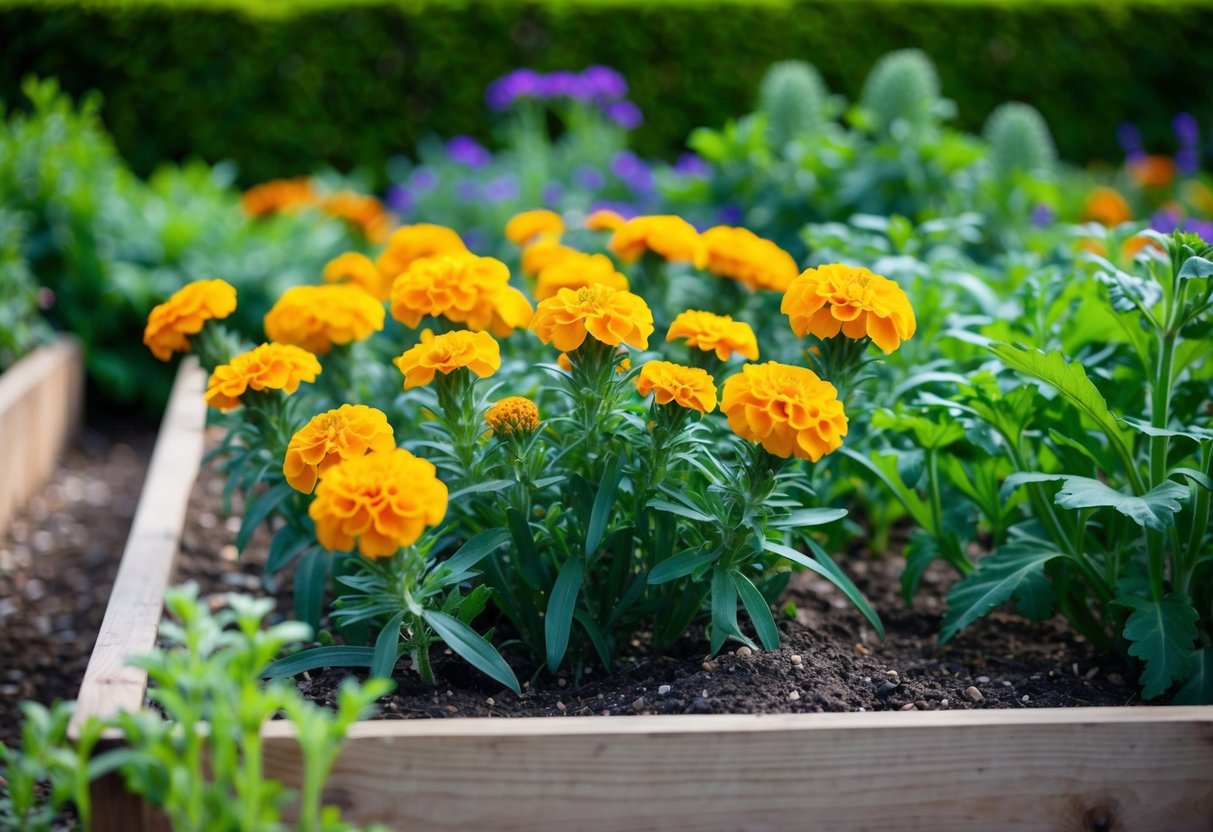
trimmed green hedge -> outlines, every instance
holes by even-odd
[[[1213,30],[1213,5],[1118,2],[1110,5],[895,2],[790,2],[787,7],[725,3],[628,5],[507,2],[319,8],[273,17],[253,17],[224,9],[24,4],[7,0],[0,8],[0,100],[17,101],[20,78],[31,73],[57,77],[71,94],[97,88],[106,96],[102,113],[120,148],[138,172],[195,154],[209,161],[235,159],[245,183],[310,171],[327,164],[343,168],[367,166],[378,176],[387,157],[410,150],[421,135],[469,133],[486,139],[492,122],[483,105],[483,89],[493,78],[519,65],[548,69],[608,63],[626,74],[647,120],[635,141],[640,152],[667,156],[678,151],[692,127],[717,124],[752,107],[761,73],[773,61],[797,56],[816,64],[832,88],[853,99],[874,59],[894,48],[919,45],[937,61],[945,94],[957,101],[960,125],[976,130],[996,104],[1011,98],[1035,104],[1048,120],[1062,155],[1073,160],[1119,159],[1113,131],[1124,119],[1142,123],[1151,147],[1170,148],[1169,119],[1179,109],[1195,113],[1208,130],[1213,112],[1213,50],[1202,48],[1201,33]]]

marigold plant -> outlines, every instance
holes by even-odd
[[[720,404],[733,431],[743,438],[762,445],[769,453],[784,458],[795,456],[815,462],[840,447],[848,429],[848,421],[835,387],[808,369],[772,362],[744,365],[741,373],[731,376],[724,384]]]
[[[1132,210],[1127,200],[1115,189],[1108,187],[1097,187],[1090,192],[1083,211],[1083,218],[1110,227],[1132,220]]]
[[[335,284],[322,286],[298,286],[287,289],[265,316],[264,323],[266,334],[275,342],[297,345],[317,354],[326,354],[332,347],[363,340],[384,327],[385,315],[382,304],[361,288],[351,285]]]
[[[292,488],[306,494],[311,493],[321,475],[342,460],[363,456],[369,452],[385,452],[395,447],[394,434],[385,414],[374,408],[363,405],[344,405],[317,415],[293,435],[288,445],[283,463],[283,474]]]
[[[157,358],[163,361],[169,360],[174,353],[188,351],[190,347],[189,337],[200,333],[208,321],[224,319],[236,309],[237,300],[235,287],[220,279],[194,281],[176,292],[166,301],[154,307],[149,315],[144,333],[143,341]]]
[[[541,301],[551,297],[561,289],[579,289],[586,286],[598,284],[621,290],[629,290],[629,282],[626,276],[617,271],[613,262],[604,254],[585,254],[578,252],[556,260],[542,268],[538,273],[534,294],[536,299]]]
[[[683,340],[692,349],[715,354],[719,360],[725,361],[736,354],[753,361],[759,358],[759,350],[756,336],[750,325],[742,321],[736,321],[730,316],[695,310],[688,310],[681,313],[675,318],[666,335],[666,341]]]
[[[241,398],[249,391],[279,390],[286,394],[293,394],[303,382],[313,382],[321,371],[321,365],[314,354],[294,345],[267,343],[234,357],[230,363],[216,367],[208,381],[205,398],[209,406],[223,410],[234,409],[242,404]]]
[[[535,431],[540,423],[540,415],[537,405],[529,398],[517,396],[512,396],[501,399],[490,407],[485,414],[485,422],[495,435],[503,436],[526,435]]]
[[[372,260],[364,254],[357,252],[345,252],[327,263],[321,276],[328,283],[346,283],[360,287],[380,301],[389,300],[392,282],[395,278],[385,280]]]
[[[418,344],[405,352],[394,362],[404,376],[404,390],[429,384],[437,373],[447,375],[464,368],[482,378],[490,376],[501,367],[500,349],[496,340],[487,333],[462,330],[435,336],[432,340]]]
[[[533,312],[528,300],[521,292],[509,285],[509,270],[504,264],[494,258],[463,254],[442,256],[415,261],[392,285],[390,309],[392,316],[411,328],[416,328],[425,316],[442,317],[478,331],[491,329],[494,333],[503,336],[516,328],[528,326]]]
[[[614,231],[621,227],[626,221],[622,215],[610,209],[598,209],[589,214],[585,221],[585,229],[592,231]]]
[[[795,260],[775,243],[762,238],[745,228],[725,226],[716,226],[705,231],[701,237],[707,251],[706,269],[715,274],[730,278],[753,290],[785,291],[798,274]]]
[[[914,311],[904,291],[893,281],[860,267],[834,264],[806,270],[786,290],[780,309],[789,319],[792,329],[798,336],[813,335],[824,340],[841,334],[851,339],[869,338],[886,354],[892,353],[902,342],[912,337],[917,326]]]
[[[684,408],[705,413],[713,412],[717,403],[717,390],[710,374],[701,368],[689,367],[666,361],[648,361],[641,369],[636,381],[638,391],[643,397],[652,394],[657,405],[667,405],[673,402]]]
[[[601,285],[593,285],[576,290],[560,288],[554,296],[539,303],[531,327],[543,343],[549,343],[566,353],[580,347],[588,335],[604,344],[615,346],[625,343],[639,349],[647,348],[649,339],[654,329],[652,312],[640,297],[627,291],[615,289]]]
[[[651,252],[671,262],[687,262],[701,268],[709,261],[707,249],[700,235],[692,225],[680,217],[669,215],[654,215],[637,217],[626,221],[614,231],[609,243],[609,249],[625,262],[634,262],[647,252]]]
[[[459,234],[447,227],[425,223],[421,223],[401,227],[392,233],[383,252],[376,259],[375,264],[386,284],[390,287],[395,278],[404,272],[417,260],[445,255],[467,254],[468,250]]]
[[[521,262],[521,270],[525,275],[534,276],[553,264],[565,258],[582,253],[553,239],[541,239],[523,248]]]
[[[518,245],[525,245],[539,238],[558,239],[565,227],[561,216],[556,212],[545,209],[536,209],[517,214],[509,220],[505,228],[505,238]]]
[[[317,194],[309,178],[301,178],[273,180],[250,188],[242,195],[242,207],[248,215],[258,217],[280,212],[292,211],[315,205],[317,201]]]

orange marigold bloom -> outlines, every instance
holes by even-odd
[[[1098,187],[1093,189],[1088,197],[1083,213],[1084,219],[1094,221],[1109,227],[1121,224],[1132,219],[1132,213],[1128,202],[1120,193],[1110,187]]]
[[[573,367],[570,358],[566,352],[561,352],[558,357],[556,362],[559,367],[567,372],[572,372]]]
[[[749,324],[735,320],[730,316],[695,310],[688,310],[681,313],[675,318],[666,335],[666,341],[673,341],[683,337],[689,347],[707,352],[714,352],[721,361],[727,360],[734,354],[739,354],[751,360],[758,360],[759,351],[755,334]]]
[[[715,409],[717,401],[717,391],[711,375],[701,368],[689,367],[666,361],[654,360],[646,363],[641,369],[636,381],[638,391],[643,397],[652,393],[658,406],[674,402],[683,407],[703,413],[708,413]]]
[[[743,227],[717,226],[704,231],[702,238],[708,252],[707,269],[715,274],[735,280],[753,290],[785,291],[798,274],[797,264],[792,256],[771,241],[761,238]]]
[[[236,356],[229,363],[216,367],[209,379],[205,399],[208,405],[223,410],[230,410],[241,405],[240,397],[248,390],[281,390],[288,395],[294,393],[302,382],[313,382],[321,371],[321,366],[315,355],[297,346],[285,344],[268,343]]]
[[[581,253],[575,249],[564,245],[553,239],[541,239],[525,247],[522,253],[521,264],[521,271],[527,275],[538,275],[542,270],[563,259]]]
[[[510,274],[505,264],[493,258],[466,254],[457,254],[417,260],[393,283],[391,294],[391,315],[411,328],[417,327],[423,316],[430,315],[465,324],[471,329],[479,331],[489,329],[499,336],[506,336],[516,328],[528,326],[534,311],[524,294],[509,285]]]
[[[372,333],[384,329],[385,314],[382,304],[359,287],[347,284],[336,284],[320,286],[296,286],[285,291],[264,318],[264,329],[272,341],[297,345],[317,354],[325,354],[335,345],[342,345],[368,338]]]
[[[287,482],[296,490],[306,494],[311,493],[319,477],[340,461],[362,456],[369,452],[385,452],[395,447],[394,433],[384,413],[368,406],[344,404],[340,407],[315,416],[291,437],[284,459],[283,472]]]
[[[391,217],[377,198],[352,191],[341,191],[325,198],[322,203],[323,210],[329,215],[345,221],[359,229],[364,238],[373,243],[383,243],[388,237],[392,222]]]
[[[609,249],[626,262],[636,261],[647,251],[651,251],[672,262],[689,262],[700,268],[704,267],[708,261],[707,249],[700,235],[692,225],[681,218],[673,215],[652,215],[637,217],[626,221],[615,230],[608,245]]]
[[[835,387],[808,369],[774,362],[748,364],[724,382],[720,404],[732,430],[746,440],[761,444],[771,454],[784,458],[794,456],[815,461],[840,447],[848,429],[848,421]]]
[[[614,346],[624,343],[640,349],[648,348],[648,339],[654,329],[652,312],[641,297],[626,291],[600,285],[593,285],[574,290],[561,288],[554,296],[539,302],[531,326],[543,343],[550,343],[563,352],[568,352],[579,348],[588,334],[600,342]]]
[[[222,279],[196,281],[188,284],[173,294],[169,299],[153,308],[148,317],[142,341],[160,361],[168,361],[173,353],[188,351],[189,345],[187,336],[199,333],[207,321],[224,319],[236,309],[236,289]]]
[[[374,453],[341,461],[328,470],[318,486],[308,512],[315,524],[317,541],[329,551],[351,551],[356,543],[359,553],[368,558],[390,557],[400,549],[416,542],[427,527],[439,524],[445,516],[449,497],[447,486],[438,478],[435,466],[403,449],[396,448],[382,453]]]
[[[609,209],[598,209],[590,214],[585,221],[585,229],[593,231],[612,231],[616,230],[623,225],[626,221],[623,216],[616,212]]]
[[[601,284],[617,289],[627,290],[630,286],[627,277],[617,271],[610,258],[602,254],[586,254],[579,252],[574,252],[547,265],[539,271],[534,294],[537,300],[543,300],[552,296],[561,288],[578,289],[588,285]]]
[[[435,336],[430,340],[412,347],[395,360],[396,365],[405,377],[404,390],[429,384],[437,371],[447,375],[461,368],[465,368],[482,378],[490,376],[500,368],[500,349],[496,340],[486,332],[475,332],[463,330]]]
[[[531,400],[525,397],[514,396],[501,399],[485,412],[485,421],[494,433],[501,436],[511,436],[515,434],[528,434],[533,432],[539,427],[540,417],[537,405]]]
[[[385,301],[390,297],[391,281],[384,281],[373,261],[365,255],[357,252],[345,252],[327,263],[323,271],[323,279],[328,283],[346,283],[360,287],[380,301]]]
[[[1131,179],[1140,187],[1147,188],[1159,188],[1168,186],[1174,181],[1176,173],[1176,165],[1172,158],[1161,155],[1149,155],[1130,162],[1127,168]]]
[[[867,335],[886,355],[896,350],[901,342],[913,336],[917,325],[914,312],[906,295],[897,283],[863,268],[835,263],[806,270],[788,286],[780,310],[789,317],[792,330],[800,337],[810,333],[821,339],[831,338],[842,332],[847,338],[860,339]]]
[[[417,260],[445,255],[470,253],[456,231],[446,227],[427,223],[421,223],[401,227],[391,234],[385,249],[375,261],[386,286],[390,288],[396,277],[403,273]]]
[[[556,212],[545,209],[537,209],[519,213],[510,219],[505,228],[505,237],[517,245],[525,245],[538,238],[557,239],[565,227],[561,216]]]
[[[242,195],[242,206],[246,214],[255,217],[265,216],[273,213],[293,211],[316,204],[317,196],[309,178],[304,178],[274,180],[252,187]]]

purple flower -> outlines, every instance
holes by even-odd
[[[603,173],[596,168],[588,165],[582,165],[573,170],[572,176],[573,182],[577,188],[589,191],[598,191],[605,185],[605,178]]]
[[[523,68],[515,70],[493,81],[486,90],[486,102],[490,109],[500,112],[506,109],[517,99],[522,97],[539,95],[543,79],[541,75],[532,70]]]
[[[432,190],[438,186],[439,182],[439,177],[436,172],[428,168],[416,168],[410,176],[408,184],[415,191],[419,193],[424,193]]]
[[[588,98],[589,94],[581,76],[568,71],[555,71],[540,77],[539,93],[542,97],[551,98],[570,98],[581,99]]]
[[[1055,216],[1054,211],[1047,205],[1043,203],[1038,203],[1032,207],[1030,214],[1030,220],[1033,225],[1039,228],[1045,228],[1049,226],[1053,223]]]
[[[462,234],[463,239],[468,250],[473,251],[483,250],[487,246],[489,241],[488,236],[482,229],[472,227],[466,230]]]
[[[1164,208],[1156,212],[1152,217],[1150,223],[1150,227],[1154,230],[1164,234],[1170,233],[1179,227],[1180,218],[1177,212]]]
[[[560,182],[554,181],[547,182],[542,190],[541,197],[544,205],[550,208],[557,207],[564,197],[565,193],[565,188]]]
[[[1197,219],[1190,219],[1183,224],[1183,230],[1188,233],[1192,233],[1198,235],[1207,243],[1213,243],[1213,221]]]
[[[1119,125],[1116,130],[1118,142],[1121,147],[1127,154],[1131,155],[1142,150],[1142,139],[1140,131],[1136,125],[1128,122],[1124,122]]]
[[[458,199],[465,202],[472,202],[479,201],[482,197],[482,191],[478,183],[472,180],[466,179],[458,182],[455,189],[455,192]]]
[[[459,135],[450,139],[446,144],[446,151],[449,159],[454,162],[475,169],[483,168],[492,161],[492,153],[470,136]]]
[[[627,99],[606,103],[602,108],[605,115],[613,122],[626,130],[634,130],[643,123],[643,114],[638,106]]]
[[[498,203],[518,198],[520,192],[520,187],[517,177],[512,174],[505,174],[488,181],[484,188],[484,198],[493,203]]]
[[[1182,176],[1192,176],[1198,174],[1201,166],[1200,151],[1196,145],[1182,147],[1178,150],[1175,156],[1176,169]]]
[[[651,192],[654,187],[654,177],[651,169],[645,161],[629,150],[623,150],[616,154],[611,163],[610,168],[613,174],[623,181],[636,193],[643,194]]]
[[[679,157],[674,166],[674,171],[680,175],[695,178],[707,178],[711,172],[711,166],[695,153],[686,152]]]
[[[1199,140],[1199,127],[1197,121],[1190,113],[1180,112],[1175,115],[1172,122],[1172,128],[1181,146],[1189,146],[1196,145]]]
[[[608,100],[624,98],[628,91],[628,84],[621,74],[612,68],[600,65],[592,65],[583,70],[581,77],[585,88],[590,96],[599,99]]]
[[[393,185],[388,188],[385,199],[385,205],[392,212],[403,215],[409,214],[415,206],[416,202],[415,196],[409,188],[401,185]]]
[[[610,200],[601,200],[593,203],[589,206],[589,213],[600,210],[606,210],[615,212],[625,219],[630,219],[638,216],[640,212],[634,205],[625,202]]]
[[[741,206],[733,203],[729,203],[721,207],[718,212],[718,220],[720,224],[727,225],[739,225],[743,222],[744,216],[744,212]]]

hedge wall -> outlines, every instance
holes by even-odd
[[[483,108],[483,89],[491,79],[519,65],[551,70],[605,62],[624,72],[647,119],[635,142],[647,154],[670,155],[696,125],[715,125],[752,107],[757,81],[770,61],[797,56],[817,64],[833,89],[854,97],[871,62],[890,49],[916,44],[938,62],[945,93],[958,102],[960,124],[975,129],[999,101],[1015,98],[1035,104],[1049,120],[1062,154],[1071,159],[1118,158],[1113,129],[1124,119],[1139,122],[1158,149],[1168,148],[1170,117],[1180,109],[1195,113],[1207,127],[1213,120],[1213,51],[1201,45],[1201,33],[1213,30],[1213,7],[1205,3],[1031,4],[792,0],[786,7],[712,2],[615,6],[606,0],[568,5],[520,2],[322,7],[276,17],[252,17],[219,8],[126,5],[121,7],[53,5],[7,0],[0,7],[0,100],[17,102],[19,80],[28,73],[58,76],[69,93],[99,88],[105,96],[103,115],[122,151],[139,171],[195,153],[208,160],[235,159],[245,183],[309,171],[325,164],[381,170],[384,159],[407,150],[425,133],[489,135],[491,121]]]

